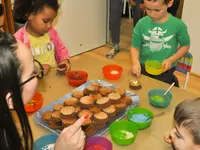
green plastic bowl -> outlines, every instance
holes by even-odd
[[[172,95],[169,91],[164,97],[164,93],[167,91],[163,89],[151,89],[153,90],[149,91],[148,96],[150,104],[154,106],[154,107],[163,108],[167,107],[170,103],[170,102],[172,99]]]
[[[145,63],[145,68],[146,72],[152,75],[159,75],[163,72],[163,68],[161,68],[162,64],[160,61],[154,60],[147,60]]]
[[[138,129],[136,125],[133,123],[126,120],[121,120],[119,121],[113,122],[109,128],[109,132],[111,136],[111,137],[114,142],[115,143],[119,145],[124,146],[131,144],[134,142],[138,133]],[[129,135],[125,133],[126,134],[122,133],[125,131],[128,132],[130,134],[132,135]]]
[[[128,120],[131,122],[135,123],[140,130],[148,128],[151,124],[152,123],[152,119],[150,119],[144,122],[136,122],[131,118],[135,115],[137,115],[142,114],[147,117],[153,117],[153,113],[149,110],[144,108],[139,108],[139,107],[137,108],[133,108],[128,111],[127,116]]]

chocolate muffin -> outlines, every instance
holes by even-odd
[[[67,106],[63,107],[60,111],[62,120],[63,119],[67,119],[74,118],[76,114],[76,112],[75,107],[71,106]]]
[[[50,128],[56,130],[57,129],[62,130],[63,128],[61,124],[61,122],[55,122],[51,120],[50,119],[48,126]]]
[[[113,89],[108,87],[104,87],[99,89],[101,90],[99,91],[102,96],[108,96],[108,93],[109,95],[112,91],[113,93]]]
[[[120,102],[120,98],[121,98],[120,94],[116,93],[110,93],[108,96],[108,97],[111,101],[112,104],[119,104]]]
[[[42,114],[42,120],[47,123],[50,121],[52,112],[51,110],[48,110],[43,113]]]
[[[54,111],[51,115],[51,120],[55,122],[60,122],[61,120],[61,116],[60,111]]]
[[[96,106],[92,106],[94,107],[90,108],[90,111],[93,113],[97,113],[101,112],[101,109]]]
[[[106,113],[107,113],[108,117],[110,118],[111,117],[115,117],[116,115],[116,109],[114,105],[112,105],[109,107],[102,110]]]
[[[79,99],[84,96],[84,95],[83,91],[77,90],[76,90],[72,92],[72,97],[76,97],[75,98]]]
[[[103,109],[109,107],[111,104],[111,102],[109,98],[107,97],[103,97],[99,99],[96,101],[97,106],[98,106]]]
[[[63,106],[63,104],[56,104],[53,106],[53,110],[56,111],[60,111],[60,110]]]
[[[116,109],[117,113],[119,113],[125,111],[126,107],[126,104],[124,103],[118,103],[120,104],[116,104],[114,105]]]
[[[115,91],[115,92],[119,94],[120,94],[121,97],[125,96],[126,90],[123,88],[117,88],[113,90]]]
[[[81,108],[90,108],[94,106],[94,101],[92,97],[90,96],[85,96],[81,98],[80,97],[79,104]]]
[[[129,87],[134,90],[138,90],[142,88],[141,83],[137,80],[130,80],[129,83]]]
[[[63,128],[64,127],[66,127],[75,123],[77,119],[75,117],[73,118],[67,119],[63,119],[61,120]]]
[[[97,86],[89,85],[86,87],[89,94],[95,94],[99,93],[99,87]]]
[[[98,93],[99,94],[92,94],[88,95],[90,96],[94,99],[95,103],[98,99],[102,98],[102,95]]]
[[[89,94],[88,90],[87,89],[86,87],[83,91],[84,96],[88,96]]]
[[[83,131],[85,132],[86,137],[89,137],[94,135],[97,131],[97,130],[94,124],[90,124],[90,125],[83,127]]]
[[[66,99],[64,102],[64,106],[74,106],[74,107],[78,105],[78,99],[74,97],[73,97]]]
[[[97,124],[106,124],[106,123],[108,120],[108,115],[104,112],[98,112],[100,113],[95,113],[93,116],[94,123]]]
[[[132,101],[131,97],[125,96],[123,97],[121,97],[120,100],[121,102],[126,104],[127,106],[132,105]]]
[[[89,115],[89,118],[92,117],[93,114],[92,111],[91,111],[87,109],[82,109],[78,114],[79,118],[83,117],[81,116]]]

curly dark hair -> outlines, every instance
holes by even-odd
[[[48,7],[52,9],[57,12],[59,8],[59,5],[58,0],[15,0],[14,5],[13,11],[13,15],[16,21],[17,20],[27,20],[29,14],[34,13],[36,14],[41,11],[46,7]]]

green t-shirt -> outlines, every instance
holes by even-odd
[[[162,62],[164,60],[175,54],[177,50],[179,45],[182,46],[189,46],[190,44],[190,38],[188,34],[186,25],[184,24],[182,20],[176,18],[169,14],[169,17],[167,21],[163,23],[157,23],[153,22],[149,16],[147,16],[141,19],[140,20],[137,24],[133,31],[132,40],[132,47],[136,48],[140,48],[139,49],[140,62],[143,66],[145,62],[147,60],[157,60]],[[173,67],[176,67],[178,62],[176,61],[173,65]]]

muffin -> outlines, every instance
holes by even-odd
[[[50,121],[51,117],[52,111],[48,110],[43,113],[42,114],[42,120],[47,123]]]
[[[106,123],[108,120],[108,115],[104,112],[98,112],[100,113],[95,113],[93,116],[94,123],[97,124],[106,124]]]
[[[85,96],[81,98],[80,97],[79,104],[81,108],[89,108],[93,107],[94,103],[94,101],[92,97],[90,96]]]
[[[63,107],[60,111],[62,120],[63,119],[67,119],[74,118],[76,114],[75,107],[71,106],[67,106]]]
[[[57,129],[62,130],[63,128],[61,124],[61,122],[55,122],[51,120],[50,119],[48,126],[50,128],[56,130]]]
[[[141,83],[137,80],[130,80],[129,83],[129,87],[134,90],[138,90],[142,88]]]
[[[102,110],[107,114],[109,118],[117,116],[116,115],[116,109],[114,105],[112,105],[109,107]]]
[[[119,113],[125,111],[126,107],[126,104],[124,103],[118,103],[120,104],[116,104],[114,105],[116,109],[117,113]]]
[[[120,94],[121,97],[125,96],[126,90],[123,88],[117,88],[113,90],[115,91],[115,92],[119,94]]]
[[[80,112],[81,109],[80,106],[76,106],[75,109],[75,111],[76,113]]]
[[[90,111],[93,113],[97,113],[101,112],[101,109],[96,106],[92,106],[94,107],[90,108]]]
[[[120,98],[121,98],[120,94],[116,93],[110,93],[108,96],[108,97],[111,101],[112,104],[119,104],[120,102]]]
[[[113,89],[108,87],[104,87],[99,89],[101,90],[99,91],[102,96],[106,96],[110,93],[113,92]]]
[[[126,97],[121,97],[120,100],[121,102],[126,104],[127,106],[132,105],[132,101],[131,97],[125,96]]]
[[[63,128],[64,127],[66,127],[75,123],[77,119],[75,117],[73,118],[67,119],[63,119],[61,120]]]
[[[89,94],[97,94],[99,91],[99,87],[98,86],[88,85],[86,88]]]
[[[102,95],[98,93],[99,94],[92,94],[88,95],[90,96],[94,99],[95,103],[98,99],[102,98]]]
[[[90,124],[90,125],[83,127],[83,129],[85,133],[86,137],[89,137],[94,135],[97,131],[97,130],[94,124]]]
[[[63,104],[56,104],[53,106],[53,110],[56,111],[60,111],[63,106]]]
[[[91,111],[87,109],[82,109],[78,114],[79,118],[83,117],[81,116],[89,115],[89,119],[93,114],[92,111]]]
[[[61,116],[60,111],[54,111],[51,115],[51,120],[55,122],[60,122],[61,120]]]
[[[76,97],[75,98],[79,99],[84,96],[84,95],[83,91],[77,90],[76,90],[72,92],[72,97]]]
[[[78,99],[74,97],[73,97],[66,99],[64,102],[64,106],[77,106],[78,104]]]
[[[107,97],[103,97],[99,99],[96,101],[97,106],[98,106],[103,109],[109,107],[111,104],[111,102],[109,98]]]
[[[83,91],[84,96],[88,96],[89,94],[88,90],[87,89],[86,87]]]
[[[93,83],[89,85],[96,86],[100,89],[102,87],[100,83],[96,82]]]

